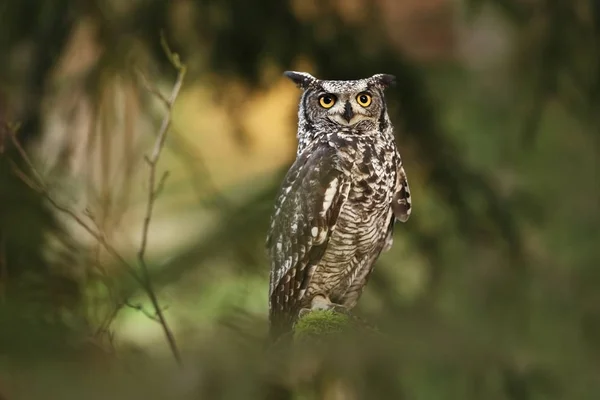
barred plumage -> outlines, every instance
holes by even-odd
[[[290,330],[302,309],[342,307],[349,310],[355,306],[368,280],[374,264],[381,252],[390,249],[395,218],[405,223],[411,212],[410,191],[401,159],[394,140],[392,124],[387,113],[383,92],[393,81],[393,76],[382,74],[355,81],[319,80],[306,72],[285,72],[304,91],[299,106],[298,148],[296,160],[287,173],[277,198],[266,245],[271,261],[269,300],[271,332],[274,338]]]

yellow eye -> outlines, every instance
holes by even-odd
[[[357,102],[363,107],[367,107],[371,104],[372,100],[372,96],[366,93],[360,93],[356,98]]]
[[[322,95],[319,99],[319,102],[322,107],[328,109],[332,107],[335,104],[336,100],[335,96],[328,94],[324,94],[326,95]]]

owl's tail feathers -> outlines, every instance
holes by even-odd
[[[269,317],[269,344],[281,346],[283,344],[282,340],[288,343],[286,344],[291,344],[291,340],[293,328],[293,319],[290,315],[279,313],[270,312]]]

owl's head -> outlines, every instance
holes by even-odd
[[[311,124],[317,124],[349,126],[362,125],[372,126],[387,117],[383,91],[395,82],[395,76],[387,74],[377,74],[365,79],[353,80],[319,80],[307,72],[287,71],[283,74],[291,79],[300,88],[304,91],[300,105],[300,118]]]

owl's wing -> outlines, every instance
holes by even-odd
[[[392,202],[392,209],[396,219],[402,222],[406,222],[410,216],[412,210],[411,195],[404,168],[400,157],[398,154],[397,170],[396,168],[397,173],[395,193]]]
[[[393,214],[390,219],[384,246],[382,251],[385,252],[389,250],[393,243],[393,230],[396,219],[402,222],[406,222],[410,216],[412,208],[410,189],[407,180],[400,155],[398,153],[397,156],[396,181],[395,192],[392,201],[392,208]]]
[[[330,236],[335,227],[340,210],[348,195],[351,181],[341,170],[335,148],[327,147],[320,148],[313,152],[305,151],[299,156],[288,172],[279,194],[267,239],[267,248],[271,260],[270,295],[269,300],[271,325],[287,326],[291,324],[298,306],[307,288],[313,271],[324,253]]]

